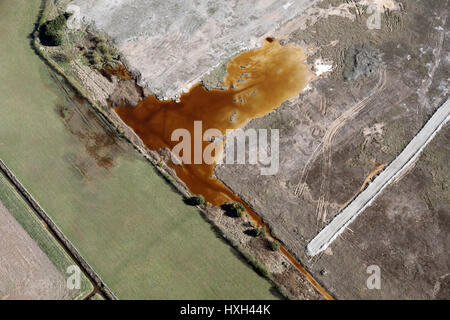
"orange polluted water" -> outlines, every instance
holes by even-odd
[[[171,141],[172,132],[180,128],[187,129],[194,139],[194,121],[202,121],[202,133],[211,128],[219,129],[224,135],[227,129],[236,129],[241,127],[251,119],[263,116],[276,109],[284,101],[296,96],[304,88],[314,75],[304,63],[305,57],[301,49],[295,46],[281,46],[279,42],[268,37],[261,48],[242,53],[228,63],[225,84],[228,90],[207,90],[197,83],[188,93],[182,95],[179,102],[158,100],[153,96],[147,97],[135,107],[116,107],[115,110],[124,122],[133,129],[149,149],[156,150],[163,148],[173,149],[180,141]],[[261,219],[251,208],[214,176],[214,164],[196,164],[192,158],[190,164],[177,165],[171,164],[178,176],[194,194],[202,194],[206,201],[214,205],[220,205],[232,201],[241,202],[245,207],[249,215],[261,226],[265,226]],[[327,299],[333,299],[282,245],[279,249],[291,262]],[[211,142],[202,142],[203,150]],[[194,151],[194,141],[191,145]]]
[[[135,131],[149,149],[154,150],[165,148],[171,149],[181,141],[171,141],[172,132],[180,127],[186,129],[191,133],[192,141],[192,150],[194,150],[194,121],[202,121],[202,133],[209,128],[219,129],[224,135],[227,129],[238,129],[251,119],[263,116],[274,110],[284,101],[297,95],[313,77],[312,73],[304,63],[305,56],[299,47],[291,46],[283,46],[278,42],[268,37],[261,48],[242,53],[228,63],[225,84],[228,90],[207,90],[200,84],[195,85],[189,92],[182,95],[179,102],[169,101],[159,101],[153,96],[146,98],[135,107],[116,107],[116,111],[123,121]],[[214,164],[194,164],[193,158],[191,164],[171,165],[176,171],[178,176],[194,194],[202,194],[207,202],[217,205],[232,201],[243,202],[221,182],[214,177]],[[203,142],[203,149],[211,142]],[[250,213],[255,219],[259,221],[256,215]]]

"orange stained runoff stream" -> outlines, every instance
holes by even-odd
[[[210,128],[218,129],[224,134],[227,129],[236,129],[241,127],[251,119],[263,116],[274,110],[284,101],[297,95],[312,78],[312,73],[304,63],[305,57],[300,48],[291,45],[287,46],[280,45],[278,41],[268,38],[261,48],[242,53],[228,63],[225,84],[228,90],[207,90],[200,84],[193,86],[189,92],[182,95],[179,102],[171,101],[160,101],[153,96],[148,97],[142,101],[135,107],[116,107],[115,110],[125,123],[133,129],[149,149],[154,150],[165,148],[171,149],[181,141],[171,141],[172,132],[180,128],[187,129],[191,134],[192,151],[194,147],[194,121],[201,121],[203,132]],[[231,201],[241,201],[224,184],[214,177],[214,164],[194,164],[193,158],[191,164],[171,165],[175,170],[178,176],[194,194],[202,194],[206,200],[214,205],[219,205]],[[203,142],[204,148],[211,142]]]
[[[171,149],[181,141],[171,141],[172,132],[178,128],[187,129],[191,134],[191,145],[194,150],[194,121],[201,121],[203,133],[209,128],[219,129],[224,135],[227,129],[236,129],[241,127],[251,119],[264,116],[279,107],[282,102],[298,95],[314,75],[304,62],[306,57],[300,48],[293,45],[282,46],[277,40],[268,37],[260,48],[248,51],[237,56],[228,63],[225,82],[226,90],[207,90],[199,83],[180,97],[179,102],[171,101],[160,101],[154,96],[147,97],[135,107],[116,107],[115,110],[124,122],[133,129],[149,149],[156,150],[163,148]],[[194,164],[193,158],[190,164],[183,163],[182,165],[170,164],[180,178],[194,194],[202,194],[206,201],[214,205],[220,205],[232,201],[241,202],[246,208],[249,215],[258,223],[264,227],[262,220],[251,208],[214,176],[214,164]],[[320,286],[285,249],[281,247],[282,251],[298,269],[299,268],[325,297],[331,298]],[[203,149],[211,142],[202,142]]]

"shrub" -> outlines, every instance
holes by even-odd
[[[108,53],[109,51],[107,46],[105,42],[102,42],[98,43],[97,47],[95,48],[99,50],[102,55],[103,53],[103,55]]]
[[[112,47],[108,45],[107,40],[101,36],[97,36],[93,38],[95,45],[89,53],[88,56],[90,64],[98,66],[101,65],[106,65],[113,66],[114,61],[117,57],[117,55]]]
[[[265,231],[266,231],[264,227],[258,227],[256,228],[255,228],[251,230],[250,229],[250,234],[255,237],[261,236],[265,235]]]
[[[63,40],[63,36],[61,32],[46,31],[45,36],[47,40],[47,44],[51,45],[52,46],[59,46],[62,44]]]
[[[261,276],[268,278],[270,278],[270,273],[264,265],[258,260],[257,260],[254,262],[256,270]]]
[[[203,195],[199,194],[201,195],[198,195],[194,196],[189,199],[190,204],[195,205],[200,205],[204,204],[205,200]]]
[[[104,59],[105,63],[106,63],[110,65],[113,63],[113,59],[112,55],[108,52],[104,54]]]
[[[252,266],[257,273],[266,278],[271,279],[271,275],[267,268],[263,265],[263,263],[258,260],[258,259],[247,252],[243,251],[241,251],[242,254],[246,259]]]
[[[54,19],[49,21],[48,24],[48,28],[49,30],[53,30],[54,32],[58,32],[62,30],[66,25],[67,19],[65,15],[63,14],[61,14]]]
[[[280,247],[280,245],[277,241],[273,240],[275,241],[271,241],[270,244],[270,249],[273,251],[278,251]]]
[[[230,210],[232,214],[233,215],[237,217],[243,217],[245,214],[245,208],[242,203],[238,202],[232,202],[230,206]]]
[[[89,52],[89,60],[91,64],[96,65],[102,63],[102,57],[98,50],[94,50]]]
[[[67,15],[61,14],[54,19],[46,22],[41,26],[40,33],[41,42],[47,45],[58,46],[62,44],[63,36],[63,31],[66,25],[67,19]]]

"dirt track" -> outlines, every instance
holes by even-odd
[[[327,207],[324,203],[329,203],[330,193],[330,180],[326,177],[330,177],[332,168],[332,145],[337,132],[346,124],[348,120],[353,118],[362,110],[367,106],[373,96],[379,94],[386,84],[386,70],[382,69],[379,73],[379,80],[376,86],[369,94],[346,111],[332,123],[322,139],[322,141],[308,160],[307,165],[303,168],[300,180],[294,192],[296,196],[301,196],[306,185],[305,182],[311,169],[310,164],[314,162],[320,154],[322,156],[324,165],[322,169],[322,177],[320,191],[320,196],[317,202],[316,212],[317,220],[327,221]]]
[[[350,223],[370,205],[385,188],[412,165],[427,145],[450,118],[450,100],[447,100],[435,113],[415,137],[411,141],[407,146],[389,166],[360,194],[317,235],[307,246],[307,252],[310,256],[314,256],[323,251],[347,228]]]

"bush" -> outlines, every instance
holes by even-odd
[[[271,241],[270,244],[270,249],[273,251],[278,251],[280,247],[280,245],[277,241],[273,240],[275,241]]]
[[[254,262],[256,270],[261,276],[268,278],[270,278],[270,273],[264,265],[258,260],[257,260]]]
[[[245,214],[246,209],[245,208],[242,203],[238,202],[234,202],[230,204],[230,212],[233,216],[238,217],[243,217]]]
[[[258,227],[256,228],[255,228],[251,230],[250,229],[250,234],[255,237],[266,235],[265,234],[266,231],[264,227]]]
[[[104,60],[106,64],[111,65],[112,65],[113,61],[114,61],[112,55],[108,52],[104,54]]]
[[[261,262],[256,258],[247,252],[243,251],[241,251],[242,254],[252,266],[257,273],[264,277],[271,279],[271,275],[267,268],[264,266],[262,262]]]
[[[113,66],[114,61],[117,57],[114,49],[110,45],[109,47],[107,40],[101,36],[97,36],[92,39],[95,43],[95,45],[92,49],[88,54],[89,64],[99,67],[101,65],[106,65]]]
[[[57,46],[61,45],[63,40],[63,31],[66,25],[67,21],[67,15],[61,14],[52,20],[48,21],[41,26],[40,33],[41,42],[46,45]]]
[[[94,51],[90,51],[88,56],[89,60],[92,65],[98,65],[98,64],[102,63],[102,57],[98,50],[92,50]]]
[[[97,47],[95,48],[99,50],[102,55],[103,53],[103,55],[108,53],[109,51],[107,46],[105,42],[102,42],[98,43]]]
[[[192,205],[201,205],[205,203],[205,199],[204,199],[203,195],[199,194],[201,195],[198,195],[194,196],[189,199],[189,203]]]
[[[62,44],[63,40],[63,36],[61,32],[46,31],[45,36],[47,40],[47,44],[51,45],[52,46],[59,46]]]

